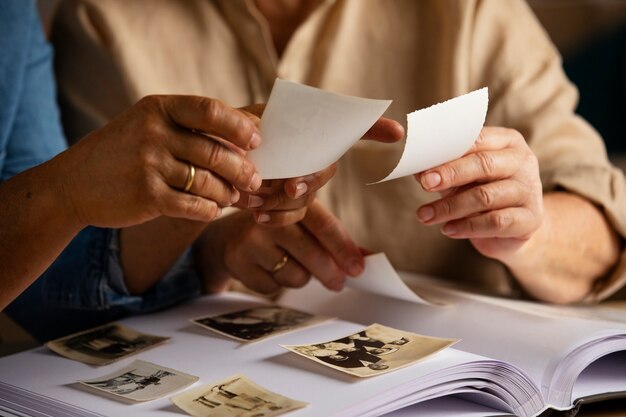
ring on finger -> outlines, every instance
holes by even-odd
[[[288,255],[286,254],[284,254],[282,258],[274,265],[271,272],[274,273],[278,272],[279,271],[285,267],[289,260],[290,259]]]
[[[185,185],[183,189],[184,192],[188,192],[191,188],[193,184],[195,176],[195,167],[192,163],[188,163],[188,171]]]

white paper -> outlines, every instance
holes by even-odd
[[[472,92],[412,113],[407,115],[407,137],[404,150],[400,160],[392,172],[377,183],[383,182],[418,173],[456,159],[466,153],[477,138],[485,122],[488,105],[488,88],[484,88]]]
[[[360,276],[346,279],[346,286],[349,288],[367,292],[374,294],[416,303],[433,305],[417,295],[405,284],[397,273],[384,253],[379,253],[365,257],[365,267],[364,271]]]
[[[322,170],[338,160],[354,144],[359,140],[382,115],[391,103],[391,100],[375,100],[341,95],[283,80],[277,79],[273,88],[260,123],[262,143],[258,148],[248,153],[248,157],[255,165],[263,179],[289,178],[307,175]]]

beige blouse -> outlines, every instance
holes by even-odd
[[[559,55],[523,0],[340,0],[323,2],[294,33],[281,58],[276,55],[267,24],[250,0],[74,0],[63,3],[53,25],[53,40],[57,53],[57,68],[63,113],[70,138],[78,138],[146,95],[171,93],[203,95],[219,98],[236,107],[266,101],[276,76],[344,94],[394,100],[386,115],[404,123],[407,113],[487,85],[490,98],[487,124],[519,129],[539,158],[544,190],[565,189],[581,195],[602,207],[617,232],[626,237],[626,185],[623,174],[609,164],[601,138],[586,122],[573,113],[578,93],[563,73]],[[384,251],[397,268],[462,281],[497,294],[519,296],[519,290],[502,264],[479,255],[467,241],[448,240],[437,228],[420,225],[415,213],[418,206],[432,199],[411,177],[366,187],[368,181],[381,177],[398,161],[403,146],[360,142],[341,159],[336,177],[319,193],[319,198],[343,221],[358,244],[373,251]],[[612,273],[599,282],[589,300],[606,298],[621,288],[626,278],[626,254]]]

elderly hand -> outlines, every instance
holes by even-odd
[[[244,209],[252,210],[256,222],[262,225],[280,227],[295,223],[303,219],[309,206],[315,197],[315,192],[327,183],[335,175],[336,167],[334,163],[325,169],[307,176],[285,179],[279,179],[263,181],[261,188],[253,193],[243,193],[237,207]],[[382,117],[364,135],[362,139],[390,143],[396,142],[404,137],[404,129],[401,124],[391,119]],[[265,106],[262,103],[240,109],[251,114],[251,118],[258,117],[262,115]]]
[[[81,224],[108,227],[121,227],[146,222],[162,215],[210,222],[220,214],[220,207],[228,206],[238,201],[241,191],[254,191],[260,187],[261,180],[253,164],[245,158],[245,151],[259,146],[260,138],[256,125],[246,113],[234,109],[217,100],[192,96],[150,96],[143,99],[105,126],[87,136],[74,146],[56,158],[57,167],[63,172],[61,187],[63,197]]]
[[[231,276],[239,280],[252,290],[263,293],[272,293],[283,287],[296,288],[304,286],[312,275],[316,276],[327,289],[340,290],[343,286],[347,275],[356,276],[362,272],[364,265],[364,259],[359,249],[340,222],[317,201],[313,201],[302,221],[280,228],[257,225],[248,212],[240,212],[222,219],[210,225],[195,246],[196,259],[199,269],[204,276],[205,290],[212,292],[221,290],[227,277]]]
[[[541,225],[543,216],[543,199],[537,159],[520,133],[514,130],[495,127],[485,127],[471,149],[461,158],[415,175],[425,191],[441,193],[441,198],[418,209],[417,216],[425,225],[443,224],[442,233],[453,239],[469,239],[476,249],[484,255],[504,262],[524,245]]]

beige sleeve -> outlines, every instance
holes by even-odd
[[[596,131],[585,121],[574,113],[578,98],[578,91],[568,80],[562,68],[560,56],[526,3],[521,0],[486,0],[478,2],[475,18],[475,34],[471,42],[472,58],[470,79],[473,86],[490,86],[490,108],[487,124],[505,126],[520,130],[539,159],[541,175],[545,193],[560,188],[579,195],[592,202],[602,209],[611,225],[623,239],[626,235],[626,182],[622,171],[612,166],[608,160],[604,143]],[[626,251],[611,273],[599,281],[586,301],[591,302],[609,297],[621,288],[626,281]]]
[[[51,32],[51,41],[55,49],[55,66],[63,124],[69,142],[73,143],[92,130],[100,127],[123,110],[133,104],[136,100],[131,98],[123,74],[113,60],[115,45],[108,26],[96,6],[89,1],[73,0],[66,0],[61,2],[53,20]]]

